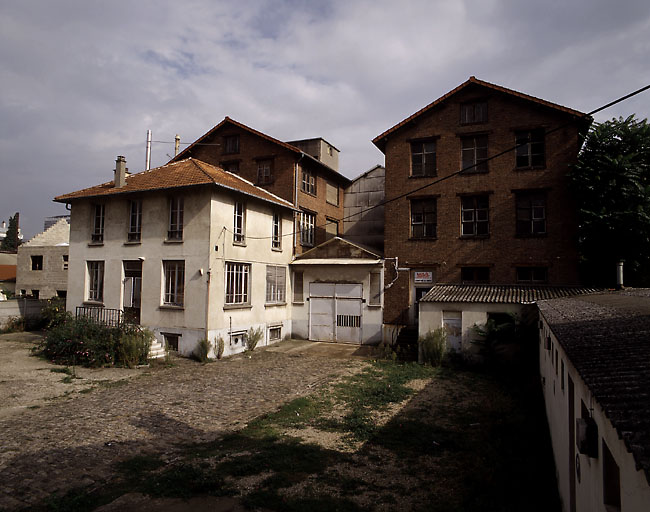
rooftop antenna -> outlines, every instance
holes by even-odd
[[[147,130],[146,156],[145,169],[146,171],[150,170],[151,152],[152,134],[151,130]]]

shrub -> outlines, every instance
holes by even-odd
[[[445,356],[446,351],[447,335],[445,329],[441,327],[433,331],[429,331],[425,336],[419,338],[418,340],[420,359],[424,364],[429,364],[432,366],[440,366]]]
[[[192,359],[202,363],[206,363],[210,361],[209,354],[211,347],[210,342],[205,338],[198,341],[197,346],[191,355]]]
[[[263,336],[263,331],[262,327],[255,329],[251,327],[248,332],[247,339],[247,350],[252,351],[254,350],[259,342]]]
[[[44,329],[50,329],[65,322],[67,320],[71,318],[71,314],[65,310],[65,299],[53,298],[48,300],[47,300],[45,305],[41,311],[41,317]]]
[[[224,339],[220,336],[219,336],[216,341],[216,355],[217,359],[221,359],[223,355],[225,346]]]
[[[7,333],[17,332],[21,332],[25,330],[26,326],[26,321],[24,317],[20,316],[12,316],[7,319],[4,326],[0,330],[0,334]]]
[[[153,336],[151,332],[138,326],[127,324],[117,327],[111,327],[96,323],[86,318],[73,318],[69,317],[62,323],[50,329],[38,348],[43,355],[52,361],[61,364],[68,364],[95,367],[109,366],[117,364],[131,367],[138,364],[146,363],[150,346]]]

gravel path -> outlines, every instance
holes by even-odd
[[[87,393],[77,391],[40,401],[43,405],[17,408],[15,402],[7,403],[7,381],[0,388],[0,509],[16,510],[38,502],[54,492],[63,492],[75,487],[103,483],[111,476],[115,462],[150,451],[172,455],[181,442],[209,441],[228,431],[241,427],[256,416],[273,410],[286,401],[308,393],[321,385],[346,374],[354,373],[364,364],[362,360],[328,356],[323,348],[301,350],[299,345],[284,342],[278,347],[271,347],[206,365],[180,358],[174,359],[174,367],[161,365],[146,369],[125,371],[116,370],[119,380],[108,372],[86,385]],[[41,371],[43,392],[48,391],[54,373]],[[8,340],[0,335],[0,352],[5,352]],[[0,368],[9,361],[0,356]],[[31,402],[39,403],[31,394]]]

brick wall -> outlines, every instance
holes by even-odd
[[[510,95],[472,85],[467,87],[390,135],[385,147],[386,163],[386,199],[393,198],[461,170],[461,138],[464,134],[479,133],[488,135],[488,157],[515,146],[515,131],[538,128],[550,129],[568,123],[565,127],[545,137],[545,168],[516,170],[514,150],[488,163],[488,172],[456,176],[411,195],[388,203],[385,209],[385,253],[387,257],[398,257],[400,267],[435,271],[434,282],[461,283],[461,266],[488,266],[491,284],[516,283],[516,266],[539,266],[548,268],[548,285],[577,284],[576,214],[572,199],[567,189],[566,172],[575,160],[579,149],[578,126],[568,114]],[[516,237],[515,191],[524,189],[545,190],[547,235],[525,238]],[[489,236],[485,238],[461,239],[460,211],[462,194],[486,194],[489,199]],[[437,197],[437,239],[417,240],[410,238],[410,197]],[[437,177],[411,177],[411,139],[436,137]],[[393,323],[407,309],[413,297],[409,274],[404,270],[395,284],[386,294],[384,322]],[[488,116],[485,124],[460,125],[460,104],[477,99],[488,101]]]

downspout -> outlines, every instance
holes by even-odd
[[[297,210],[298,208],[299,178],[299,173],[298,171],[300,162],[301,162],[305,155],[302,151],[300,157],[294,165],[294,206]],[[294,211],[293,245],[293,249],[294,255],[296,254],[297,242],[297,234],[300,227],[299,216],[298,218],[299,213]],[[298,226],[298,229],[295,227]]]

